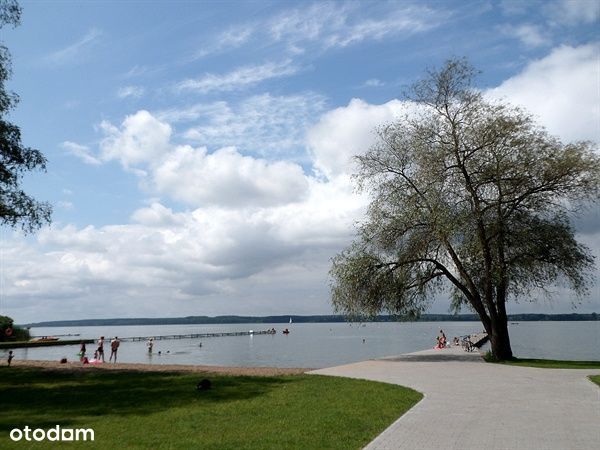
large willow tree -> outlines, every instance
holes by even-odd
[[[357,186],[371,194],[372,201],[357,238],[352,246],[334,258],[331,272],[333,305],[337,311],[353,316],[386,312],[406,317],[418,315],[425,310],[436,295],[449,288],[455,311],[465,307],[477,313],[490,338],[492,353],[497,359],[511,359],[512,353],[507,324],[506,302],[510,300],[539,294],[555,282],[566,284],[580,296],[588,289],[594,260],[588,248],[577,242],[569,217],[588,202],[597,200],[600,192],[600,159],[591,142],[564,143],[549,134],[522,110],[505,103],[488,101],[473,86],[474,70],[465,60],[451,60],[440,70],[428,72],[424,79],[414,85],[408,97],[416,110],[401,121],[380,127],[378,141],[364,156],[358,156]]]

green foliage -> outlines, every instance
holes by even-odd
[[[7,341],[11,340],[20,341],[26,341],[30,339],[30,335],[29,330],[14,326],[12,317],[6,316],[0,316],[0,341]],[[12,333],[9,337],[7,334],[7,329],[10,329]]]
[[[456,313],[464,306],[478,315],[490,337],[495,358],[508,359],[512,356],[508,336],[505,304],[508,299],[529,298],[532,291],[547,290],[553,283],[562,282],[583,296],[590,285],[594,259],[589,249],[577,241],[570,220],[572,215],[600,196],[600,159],[592,142],[564,144],[537,125],[525,111],[501,102],[489,102],[472,85],[476,72],[465,60],[451,60],[438,71],[430,71],[424,79],[414,85],[410,97],[412,112],[397,122],[383,125],[378,129],[379,140],[367,153],[356,157],[359,169],[355,176],[359,188],[368,192],[373,198],[354,245],[334,258],[331,271],[332,302],[337,312],[353,315],[363,312],[372,316],[380,311],[418,316],[440,289],[449,288]]]
[[[599,386],[600,386],[600,375],[596,375],[594,376],[590,376],[591,381],[595,383]]]
[[[11,75],[11,60],[10,53],[4,45],[0,45],[0,225],[7,225],[13,228],[19,226],[26,232],[32,232],[51,220],[51,208],[49,204],[36,201],[21,189],[21,180],[24,173],[33,170],[46,170],[46,159],[39,150],[26,147],[22,144],[20,128],[10,122],[5,118],[17,104],[19,99],[17,95],[6,90],[5,84]],[[20,23],[21,10],[17,2],[13,0],[3,0],[0,4],[0,28],[8,24],[16,26]]]
[[[494,355],[491,350],[487,350],[483,357],[483,358],[486,362],[493,363],[500,362]]]
[[[485,361],[518,366],[555,369],[600,369],[600,361],[580,361],[558,360],[535,359],[519,358],[513,358],[512,360],[506,361],[487,360]]]
[[[61,371],[47,371],[0,367],[0,389],[6,399],[0,412],[0,448],[22,448],[23,442],[10,442],[9,431],[17,425],[28,425],[32,428],[48,428],[57,424],[71,428],[92,428],[95,432],[95,441],[85,443],[88,448],[168,448],[259,449],[278,448],[301,449],[357,449],[363,447],[412,406],[421,399],[422,395],[410,389],[388,384],[342,378],[307,375],[274,377],[236,377],[215,375],[138,372],[117,372],[101,370]],[[198,392],[195,385],[204,377],[211,379],[212,390]]]

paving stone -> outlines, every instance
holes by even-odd
[[[431,350],[318,370],[310,373],[374,380],[407,386],[423,393],[424,398],[367,446],[368,450],[384,449],[403,450],[482,450],[525,450],[533,449],[556,450],[592,450],[600,448],[600,388],[586,377],[600,373],[600,369],[544,369],[484,363],[478,352],[468,353],[457,347],[439,350]]]

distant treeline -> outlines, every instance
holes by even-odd
[[[206,316],[193,316],[174,318],[121,318],[51,321],[33,323],[22,325],[28,327],[109,326],[152,325],[206,324],[219,324],[266,323],[270,324],[279,323],[289,323],[290,319],[295,323],[331,323],[348,321],[344,316],[336,315],[318,315],[302,316],[298,315],[260,316],[231,316],[210,317]],[[509,321],[513,322],[522,321],[594,321],[599,320],[599,316],[596,312],[589,314],[521,314],[509,315]],[[423,322],[432,321],[479,321],[478,317],[473,314],[452,315],[448,314],[425,314],[416,320]],[[398,317],[387,315],[381,315],[373,318],[355,319],[354,322],[390,322],[404,320]]]

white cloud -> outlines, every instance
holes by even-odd
[[[428,30],[435,27],[439,24],[441,17],[429,10],[424,8],[408,8],[399,11],[384,19],[370,19],[358,22],[350,26],[343,30],[336,31],[327,36],[325,40],[328,47],[345,47],[352,44],[356,44],[368,39],[379,40],[393,36],[401,35],[406,36]]]
[[[244,88],[270,79],[293,75],[298,72],[299,68],[292,64],[292,60],[285,60],[281,62],[270,62],[260,65],[243,66],[224,74],[206,74],[202,77],[197,79],[188,79],[178,83],[175,90],[182,91],[191,91],[201,93],[206,93],[214,91],[231,91]]]
[[[64,210],[71,210],[74,208],[74,204],[72,202],[68,201],[61,201],[57,202],[57,204],[58,207]]]
[[[72,202],[68,201],[58,201],[56,204],[58,208],[63,209],[61,210],[69,211],[74,209],[74,205]]]
[[[191,205],[218,205],[227,207],[264,206],[299,201],[305,196],[308,186],[300,165],[280,161],[272,163],[239,154],[233,147],[220,149],[210,154],[203,148],[195,149],[189,146],[180,146],[173,151],[154,169],[152,177],[155,188],[160,192]]]
[[[236,209],[213,206],[177,213],[157,202],[133,212],[131,224],[78,228],[71,225],[41,230],[36,244],[19,238],[0,242],[4,258],[5,297],[10,299],[5,309],[23,321],[37,319],[42,313],[45,318],[116,316],[138,315],[142,304],[146,315],[220,314],[231,312],[228,302],[234,302],[238,313],[285,311],[328,312],[326,275],[330,257],[346,245],[352,234],[352,225],[362,214],[366,199],[354,195],[348,177],[339,177],[329,183],[307,178],[307,193],[301,201],[265,207],[244,207]],[[286,299],[279,307],[271,300],[282,292],[286,292]],[[291,306],[290,300],[299,301],[298,306]],[[32,299],[44,298],[43,305]],[[253,306],[246,308],[245,302],[252,302]]]
[[[175,227],[183,225],[186,216],[182,213],[175,213],[170,209],[164,206],[155,200],[149,207],[139,209],[134,212],[131,217],[132,221],[148,227]]]
[[[114,126],[107,121],[103,121],[100,125],[100,129],[104,132],[105,136],[100,145],[101,156],[104,161],[117,160],[126,168],[145,163],[153,163],[170,150],[170,139],[173,129],[167,124],[155,119],[148,111],[142,110],[126,117],[120,128]]]
[[[70,153],[83,161],[84,163],[92,165],[99,165],[103,162],[95,156],[94,156],[92,151],[89,147],[82,145],[70,141],[66,141],[61,144],[62,148],[66,149]]]
[[[321,2],[319,3],[314,3],[307,8],[290,9],[286,10],[275,16],[268,23],[267,28],[273,40],[278,41],[284,40],[293,43],[297,43],[303,41],[313,41],[321,38],[327,28],[339,29],[344,27],[346,21],[350,4],[338,4],[327,2]]]
[[[291,162],[277,161],[273,162],[240,154],[234,147],[221,148],[211,153],[204,147],[194,148],[188,145],[175,145],[170,140],[172,132],[170,125],[157,119],[146,111],[141,111],[126,117],[119,128],[105,121],[100,126],[106,136],[100,143],[102,160],[117,160],[127,169],[137,173],[146,188],[194,206],[203,205],[220,205],[224,207],[270,205],[299,201],[304,197],[307,187],[306,179],[300,166]]]
[[[566,141],[590,139],[600,143],[600,93],[598,89],[598,81],[600,77],[600,68],[598,63],[600,51],[600,45],[595,43],[577,47],[563,46],[556,48],[547,56],[529,63],[522,72],[505,81],[498,87],[489,91],[488,96],[505,98],[512,103],[522,106],[535,115],[550,132],[559,136]]]
[[[328,310],[326,275],[330,257],[348,244],[353,233],[353,224],[362,216],[367,199],[354,194],[349,177],[343,174],[327,180],[321,180],[305,175],[299,165],[284,161],[268,161],[243,155],[230,147],[210,153],[205,149],[171,143],[172,128],[144,110],[127,117],[118,127],[105,122],[100,129],[107,134],[101,145],[103,158],[118,160],[126,167],[145,170],[145,183],[154,187],[159,193],[185,202],[194,209],[177,213],[157,200],[133,212],[129,224],[94,227],[57,226],[40,232],[37,243],[17,239],[1,242],[5,259],[6,296],[11,299],[7,312],[18,311],[19,320],[31,320],[43,314],[46,318],[137,315],[142,301],[146,315],[216,314],[232,312],[227,302],[235,302],[237,313],[275,312],[278,307],[272,301],[277,292],[286,292],[286,302],[281,303],[281,313],[290,311],[290,300],[299,301],[293,310],[305,313]],[[192,118],[196,112],[187,112],[179,117]],[[45,298],[43,306],[33,299]]]
[[[527,9],[529,5],[528,3],[521,0],[501,0],[499,5],[504,14],[511,15],[520,15],[526,13]]]
[[[144,94],[145,91],[143,87],[132,85],[128,86],[120,87],[117,92],[117,96],[122,99],[130,97],[133,98],[141,98]]]
[[[223,101],[208,103],[200,103],[184,109],[167,110],[157,113],[157,117],[172,122],[190,122],[194,124],[182,134],[186,139],[211,148],[230,146],[236,146],[246,152],[250,152],[270,158],[282,156],[297,156],[304,153],[304,137],[306,129],[315,122],[325,107],[325,100],[322,96],[311,93],[290,96],[275,96],[264,94],[247,98],[233,104]]]
[[[381,87],[385,85],[382,81],[376,78],[372,78],[365,81],[364,86],[367,87]]]
[[[217,102],[164,111],[156,115],[143,110],[131,115],[116,126],[104,121],[99,130],[105,134],[100,146],[100,156],[96,158],[87,147],[72,143],[64,148],[104,161],[114,160],[144,176],[140,178],[151,193],[185,202],[189,210],[175,211],[157,198],[130,214],[131,223],[99,227],[56,227],[39,232],[37,244],[21,238],[0,240],[4,257],[4,282],[8,313],[18,313],[19,320],[33,320],[42,314],[47,318],[126,316],[138,315],[143,303],[144,314],[158,316],[225,313],[256,314],[296,311],[309,312],[329,312],[327,273],[331,257],[349,244],[354,232],[353,224],[363,217],[368,198],[354,194],[350,177],[353,155],[367,150],[375,139],[374,128],[408,114],[412,106],[397,100],[377,105],[358,99],[318,116],[320,109],[310,109],[311,95],[293,97],[255,96],[237,103]],[[540,117],[540,122],[565,139],[597,137],[598,101],[597,45],[558,48],[500,85],[492,94],[529,107]],[[285,148],[285,134],[292,128],[306,129],[306,144],[318,177],[307,175],[297,163],[250,156],[229,144],[248,138],[258,154],[261,140],[272,134],[274,141]],[[224,148],[212,149],[177,144],[173,126],[185,123],[188,136],[195,130],[198,141]],[[302,131],[290,134],[295,147],[302,139]],[[289,119],[297,108],[300,119]],[[315,124],[310,119],[311,114],[318,118]]]
[[[308,143],[315,167],[319,171],[330,178],[341,174],[353,172],[353,156],[366,152],[376,140],[375,128],[399,118],[406,110],[406,106],[400,100],[393,100],[381,105],[371,105],[362,100],[354,98],[347,106],[337,108],[322,115],[318,123],[310,129],[307,135]]]
[[[436,27],[446,19],[448,14],[441,10],[436,11],[422,6],[406,6],[395,3],[366,17],[364,10],[357,8],[357,4],[345,3],[323,2],[313,4],[308,7],[286,10],[271,19],[267,27],[273,40],[286,42],[290,48],[297,48],[305,44],[318,42],[321,47],[325,49],[333,47],[344,47],[368,40],[380,40],[386,38],[411,35]]]
[[[43,60],[47,63],[53,65],[60,65],[78,60],[87,51],[95,44],[102,35],[102,31],[96,28],[92,28],[80,39],[76,42],[62,49],[45,56]]]
[[[382,2],[370,4],[368,9],[361,8],[359,3],[322,1],[303,5],[296,8],[287,8],[266,19],[239,24],[217,33],[213,33],[206,44],[191,57],[195,59],[241,47],[247,44],[256,44],[283,45],[290,55],[306,54],[308,49],[312,51],[323,51],[333,48],[345,47],[367,41],[410,36],[436,27],[448,19],[451,14],[440,8],[435,10],[425,6],[406,5],[396,2],[386,3]]]
[[[569,25],[575,25],[581,23],[590,23],[597,22],[600,17],[600,3],[595,0],[560,0],[555,2],[547,4],[546,7],[551,18],[557,23]]]
[[[251,24],[246,24],[235,27],[232,27],[220,33],[211,44],[205,46],[199,50],[192,56],[192,61],[212,54],[219,53],[228,50],[237,48],[244,44],[251,39],[256,30],[255,26]]]
[[[539,26],[532,24],[522,24],[520,25],[505,25],[500,27],[500,31],[504,34],[519,40],[526,46],[532,48],[548,45],[552,42],[545,34]]]

